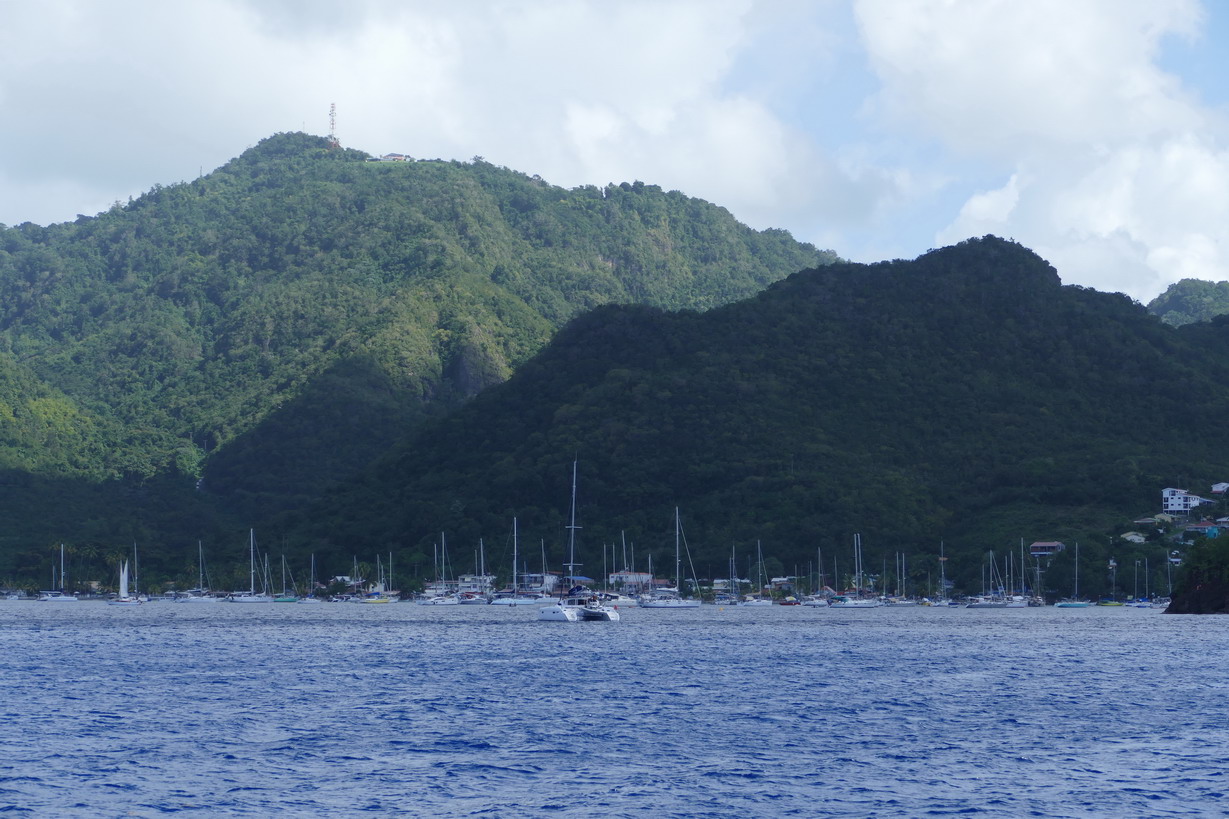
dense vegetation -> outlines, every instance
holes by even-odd
[[[1191,279],[1184,279],[1171,286],[1148,304],[1148,310],[1168,324],[1177,326],[1209,320],[1220,315],[1229,314],[1229,281],[1214,282]]]
[[[906,552],[915,589],[937,581],[940,542],[960,588],[976,592],[989,555],[1018,554],[1021,540],[1079,541],[1081,590],[1094,595],[1127,585],[1105,567],[1148,565],[1150,587],[1158,589],[1169,548],[1155,529],[1140,546],[1117,539],[1135,517],[1156,512],[1162,487],[1202,488],[1229,475],[1223,408],[1229,395],[1229,318],[1170,327],[1124,297],[1061,285],[1054,270],[1025,248],[989,237],[906,261],[849,265],[777,231],[751,232],[718,207],[640,183],[568,191],[484,162],[378,162],[305,135],[279,135],[194,182],[166,187],[71,225],[0,227],[0,485],[8,518],[0,540],[0,580],[45,585],[65,541],[70,578],[105,580],[138,543],[145,585],[195,582],[198,540],[204,544],[214,587],[246,586],[247,530],[254,525],[263,552],[286,552],[301,576],[313,552],[324,574],[350,571],[352,560],[392,559],[402,577],[427,574],[445,535],[454,567],[467,567],[482,542],[489,562],[507,576],[513,516],[532,564],[561,564],[573,459],[579,462],[580,557],[590,575],[633,554],[639,568],[673,566],[674,507],[681,509],[688,551],[701,578],[725,575],[732,552],[741,569],[760,540],[771,574],[809,574],[821,557],[827,579],[848,574],[853,533],[860,532],[872,570]],[[1046,566],[1045,587],[1066,593],[1075,554],[1067,550]]]
[[[523,531],[546,539],[549,561],[560,563],[572,458],[580,462],[580,505],[587,565],[594,566],[603,545],[629,541],[669,564],[673,508],[680,505],[700,576],[723,576],[732,548],[745,557],[758,540],[788,573],[805,573],[821,549],[829,576],[833,556],[849,570],[852,534],[858,531],[876,570],[898,552],[912,554],[913,582],[937,581],[937,545],[947,542],[948,572],[976,592],[987,552],[1018,554],[1021,540],[1080,541],[1083,591],[1107,593],[1111,556],[1123,567],[1150,559],[1151,589],[1159,588],[1167,547],[1158,540],[1137,546],[1113,539],[1136,518],[1157,512],[1164,486],[1201,488],[1229,474],[1229,431],[1222,419],[1229,388],[1229,320],[1174,330],[1125,297],[1060,285],[1056,272],[1029,250],[990,237],[928,254],[911,263],[839,264],[796,274],[752,299],[703,313],[670,313],[643,306],[604,307],[577,318],[515,376],[405,443],[363,482],[316,511],[300,538],[321,551],[342,542],[371,552],[392,544],[423,561],[440,529],[465,549],[508,529],[516,515]],[[1052,560],[1046,587],[1069,592],[1072,554]]]
[[[12,472],[8,509],[64,510],[57,516],[15,514],[0,537],[0,578],[18,575],[61,539],[83,552],[130,542],[193,542],[303,506],[329,484],[355,474],[423,418],[445,412],[509,374],[542,347],[563,322],[599,304],[639,302],[669,309],[704,309],[752,294],[789,273],[836,259],[779,231],[752,231],[719,207],[641,183],[565,190],[483,161],[372,162],[363,152],[331,149],[322,138],[286,133],[264,141],[216,171],[188,183],[159,188],[95,217],[46,228],[29,223],[0,231],[0,468]],[[173,486],[175,502],[146,504]],[[160,546],[148,558],[153,572]]]
[[[1212,613],[1229,613],[1229,533],[1216,538],[1199,540],[1187,554],[1179,579],[1178,589],[1167,611],[1173,613],[1205,614]]]

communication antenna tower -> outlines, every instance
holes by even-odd
[[[331,102],[329,116],[329,136],[328,143],[331,148],[339,148],[339,143],[336,136],[336,104]]]

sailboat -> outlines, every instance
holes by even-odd
[[[321,598],[315,596],[316,584],[317,584],[315,559],[314,552],[311,556],[310,569],[310,578],[306,594],[296,601],[301,604],[318,604],[323,602]]]
[[[436,572],[436,580],[428,586],[423,597],[417,600],[418,605],[458,605],[461,601],[455,590],[455,584],[451,584],[447,579],[447,560],[446,543],[444,533],[441,531],[441,539],[435,552]]]
[[[57,584],[55,566],[52,567],[52,583],[53,589],[41,591],[37,599],[44,602],[77,602],[79,598],[65,590],[65,548],[63,543],[60,543],[60,561],[59,580]]]
[[[763,580],[763,569],[764,567],[762,553],[761,542],[757,539],[756,591],[755,595],[749,594],[742,600],[736,604],[741,607],[769,607],[773,605],[771,597],[764,597],[762,592],[764,587]]]
[[[675,609],[700,607],[701,601],[697,598],[682,598],[681,593],[681,554],[680,550],[681,534],[681,522],[678,508],[675,507],[675,546],[676,568],[675,587],[671,589],[661,589],[640,598],[638,602],[640,608],[666,608]]]
[[[932,605],[939,606],[950,605],[951,602],[948,597],[948,587],[946,578],[945,567],[947,559],[944,552],[944,544],[941,540],[939,561],[940,577],[939,593],[932,602]]]
[[[874,608],[880,606],[880,602],[876,597],[862,597],[863,569],[861,539],[860,534],[854,534],[854,561],[855,565],[853,581],[853,594],[844,594],[834,597],[830,603],[830,608]]]
[[[619,621],[622,617],[616,608],[602,604],[594,594],[582,586],[578,585],[568,588],[566,596],[562,596],[552,605],[539,607],[538,621],[570,622],[585,621]],[[575,563],[575,534],[577,527],[575,522],[576,514],[576,485],[577,463],[573,461],[571,508],[569,531],[569,545],[568,582],[572,581],[576,578],[575,569],[581,564]]]
[[[485,548],[483,539],[479,537],[479,550],[476,563],[476,574],[471,576],[462,576],[458,578],[458,597],[460,605],[488,605],[491,601],[491,585],[493,578],[487,575],[485,563]],[[464,590],[460,581],[464,581]]]
[[[1079,554],[1078,541],[1074,545],[1075,551],[1073,589],[1073,596],[1054,603],[1055,607],[1062,608],[1090,608],[1091,602],[1087,600],[1080,599],[1078,593],[1078,576]]]
[[[519,584],[518,563],[519,555],[517,519],[514,517],[512,530],[513,548],[512,571],[511,593],[502,592],[490,601],[492,605],[509,606],[514,606],[532,603],[537,603],[546,598],[542,595],[521,590]]]
[[[285,556],[284,553],[281,557],[282,588],[282,592],[274,598],[274,602],[279,603],[293,603],[298,602],[298,597],[296,593],[288,587],[286,581],[287,569]],[[293,585],[293,576],[290,581]]]
[[[379,555],[377,555],[377,567],[378,579],[375,585],[363,595],[356,598],[357,602],[368,604],[388,604],[396,602],[400,599],[399,593],[388,588],[392,585],[392,554],[390,551],[387,576],[383,564]]]
[[[226,598],[228,602],[239,603],[273,603],[273,597],[266,593],[262,579],[262,591],[258,594],[256,590],[256,559],[254,535],[254,530],[250,530],[250,589],[246,592],[233,592]]]
[[[137,597],[129,595],[129,563],[125,560],[120,564],[119,587],[119,594],[116,599],[109,601],[109,605],[126,606],[133,606],[140,605],[142,601]]]
[[[198,587],[187,591],[186,595],[176,598],[176,602],[197,603],[216,603],[223,599],[209,594],[206,584],[203,555],[203,546],[198,539]]]

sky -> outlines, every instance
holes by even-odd
[[[1229,7],[1193,0],[343,0],[0,0],[0,224],[53,223],[93,215],[151,188],[197,178],[274,133],[294,131],[328,135],[330,105],[336,105],[336,136],[345,147],[431,159],[483,159],[566,187],[640,181],[714,202],[754,229],[777,228],[857,262],[911,257],[985,233],[1014,239],[1053,263],[1063,281],[1148,301],[1179,279],[1229,280]]]

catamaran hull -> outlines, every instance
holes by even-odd
[[[580,619],[577,608],[557,604],[552,606],[547,606],[539,608],[538,621],[560,622],[576,622]]]

